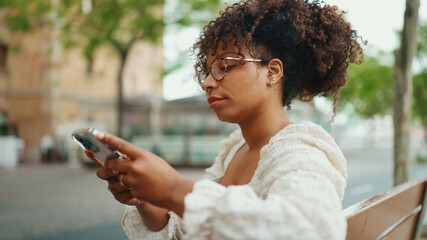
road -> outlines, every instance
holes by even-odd
[[[346,207],[363,200],[371,196],[385,191],[393,186],[393,156],[392,149],[384,148],[378,148],[376,149],[344,149],[343,151],[348,161],[348,174],[349,176],[345,196],[343,202],[343,206]],[[411,169],[411,179],[420,178],[427,178],[427,164],[417,164],[413,163]]]
[[[63,240],[74,239],[127,239],[121,227],[120,220],[123,213],[123,206],[115,201],[106,189],[106,183],[96,178],[94,169],[80,168],[74,168],[64,165],[38,165],[30,166],[26,165],[13,170],[0,169],[0,239],[13,239],[42,240],[59,239]],[[388,189],[392,186],[392,149],[344,149],[344,154],[348,160],[349,178],[343,205],[345,207]],[[427,163],[412,166],[412,178],[420,177],[427,178]],[[203,169],[177,169],[187,178],[198,179],[203,173]]]

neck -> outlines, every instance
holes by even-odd
[[[271,107],[260,114],[259,114],[253,118],[245,120],[244,122],[238,123],[242,131],[242,134],[250,150],[251,149],[260,149],[268,143],[271,137],[275,135],[282,129],[291,123],[287,117],[283,107],[278,108]]]

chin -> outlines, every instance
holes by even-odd
[[[242,114],[235,113],[225,112],[216,111],[217,116],[219,120],[223,122],[234,123],[239,123],[242,116]]]

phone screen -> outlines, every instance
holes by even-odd
[[[107,159],[112,159],[121,157],[120,153],[112,149],[108,146],[99,141],[95,136],[98,131],[92,128],[86,128],[84,129],[78,129],[73,132],[72,137],[83,149],[85,149],[93,155],[100,161],[97,163],[103,165],[103,162]]]

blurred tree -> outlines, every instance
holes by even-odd
[[[419,33],[417,49],[417,56],[418,60],[420,60],[423,66],[425,66],[423,63],[422,59],[426,57],[427,57],[427,22],[423,22],[419,27]]]
[[[410,130],[412,90],[412,74],[411,70],[412,66],[412,62],[417,50],[417,35],[420,0],[406,0],[406,7],[404,15],[404,22],[401,40],[400,47],[396,53],[395,59],[394,78],[394,149],[394,185],[400,184],[409,180],[410,146]]]
[[[29,32],[44,27],[49,27],[59,23],[48,20],[61,21],[60,28],[64,36],[63,41],[65,47],[82,47],[85,57],[90,60],[95,50],[102,46],[108,46],[116,51],[120,59],[119,73],[117,77],[118,125],[117,134],[121,136],[123,112],[123,86],[122,73],[129,51],[134,43],[141,40],[148,40],[155,44],[161,43],[165,23],[179,25],[203,24],[207,22],[222,4],[222,0],[176,0],[169,14],[165,16],[163,10],[165,0],[78,0],[33,0],[29,2],[25,0],[0,0],[0,21],[5,23],[9,31]],[[51,18],[52,13],[58,17]]]
[[[51,24],[48,14],[51,10],[51,2],[49,1],[37,0],[29,2],[25,0],[0,0],[0,28],[6,28],[10,31],[17,32],[21,32],[25,33],[42,28]],[[0,43],[2,40],[2,36],[0,35]]]
[[[361,117],[369,119],[371,128],[367,137],[365,144],[371,147],[375,145],[375,130],[374,117],[377,115],[384,116],[391,113],[392,109],[393,93],[393,68],[389,66],[380,63],[379,59],[374,57],[366,56],[365,57],[364,63],[360,65],[353,64],[349,65],[348,80],[345,86],[341,89],[339,97],[340,104],[340,108],[344,108],[346,104],[350,104],[354,107],[354,112]]]
[[[176,5],[169,14],[165,15],[163,9],[166,0],[125,0],[121,1],[115,0],[63,0],[61,3],[61,15],[64,21],[63,32],[66,37],[65,40],[66,44],[71,46],[75,45],[84,47],[85,56],[90,60],[94,52],[98,47],[107,45],[115,49],[120,58],[120,63],[119,72],[117,78],[117,94],[118,124],[117,135],[122,137],[122,127],[124,104],[122,72],[129,52],[133,44],[137,41],[144,40],[148,40],[155,44],[160,44],[165,23],[186,26],[193,24],[201,24],[207,21],[206,17],[211,16],[213,11],[216,11],[221,2],[220,0],[176,0]]]
[[[413,79],[413,84],[414,88],[413,93],[414,98],[413,107],[413,117],[418,120],[419,120],[422,125],[424,129],[424,141],[427,146],[427,68],[425,68],[421,73],[414,76]]]
[[[148,40],[155,44],[160,43],[164,25],[163,18],[163,0],[128,0],[124,1],[112,0],[63,0],[60,5],[59,12],[63,22],[62,31],[64,38],[64,43],[65,47],[83,47],[83,51],[86,58],[91,60],[94,52],[100,47],[105,46],[112,47],[119,57],[119,69],[117,77],[117,135],[122,137],[122,126],[124,106],[123,85],[122,75],[125,63],[130,50],[134,43],[141,40]]]
[[[348,103],[352,104],[356,114],[364,118],[372,118],[378,114],[382,116],[391,113],[393,94],[393,67],[381,64],[377,58],[366,56],[365,57],[364,63],[360,65],[353,64],[349,65],[348,80],[345,86],[341,89],[339,98],[340,100],[340,105],[343,106]]]
[[[424,141],[427,146],[427,67],[424,61],[427,56],[427,22],[420,25],[417,52],[417,58],[423,68],[424,67],[423,71],[415,76],[414,75],[413,82],[413,88],[414,86],[413,95],[414,96],[413,103],[413,118],[419,120],[422,125],[424,129]]]

